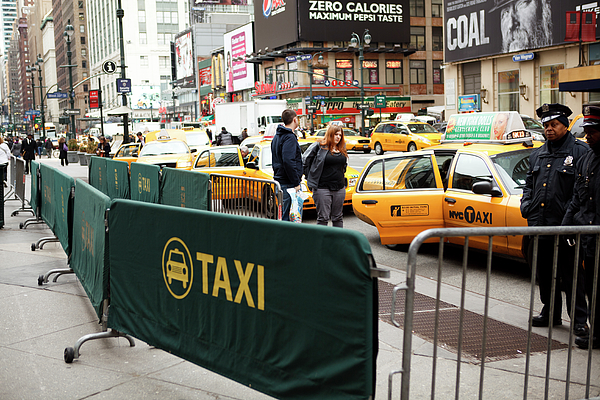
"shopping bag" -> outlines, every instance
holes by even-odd
[[[290,196],[291,200],[290,213],[290,222],[301,223],[302,221],[302,209],[300,205],[304,202],[305,198],[307,198],[307,195],[301,191],[297,192],[295,188],[290,188],[286,190]]]

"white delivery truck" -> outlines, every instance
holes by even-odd
[[[232,135],[240,135],[245,127],[249,136],[253,136],[261,134],[269,124],[282,122],[281,117],[282,112],[287,108],[287,104],[286,100],[255,100],[246,102],[234,102],[215,104],[215,134],[219,134],[221,127],[225,127]]]

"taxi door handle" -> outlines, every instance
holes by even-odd
[[[445,199],[444,200],[449,203],[453,204],[456,203],[456,199],[451,198],[449,197],[445,197]]]
[[[376,204],[379,202],[376,200],[362,200],[362,204]]]

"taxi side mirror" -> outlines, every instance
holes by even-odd
[[[251,161],[246,163],[246,167],[252,169],[258,169],[258,167],[254,161]]]
[[[134,150],[133,152],[132,150],[131,156],[134,157],[138,157],[139,152],[138,150]]]
[[[497,188],[493,186],[492,182],[488,181],[481,181],[473,184],[472,191],[476,194],[490,195],[493,197],[502,197],[502,192]]]
[[[192,148],[194,149],[190,149],[191,153],[193,153],[197,152],[198,149]]]

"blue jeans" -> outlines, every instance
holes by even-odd
[[[285,221],[290,221],[290,215],[289,217],[291,205],[291,198],[288,192],[287,193],[287,189],[296,187],[294,186],[296,185],[289,185],[281,184],[281,189],[283,193],[282,216],[282,220]],[[302,215],[303,208],[303,203],[299,205],[300,212]]]

